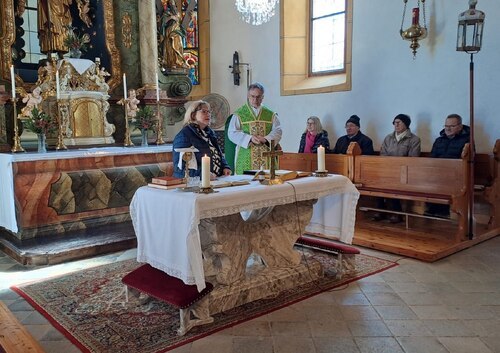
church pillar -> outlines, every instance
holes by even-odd
[[[155,73],[157,72],[158,64],[157,32],[156,25],[156,8],[154,0],[141,0],[139,3],[139,24],[141,71],[141,75],[143,86],[151,85],[154,89],[156,85]]]

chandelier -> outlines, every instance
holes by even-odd
[[[280,0],[235,0],[235,4],[236,8],[240,14],[241,19],[247,23],[257,26],[267,22],[274,16],[275,12],[275,8],[279,1]]]

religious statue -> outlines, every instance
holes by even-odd
[[[40,87],[42,92],[50,91],[53,87],[55,91],[55,74],[54,65],[50,60],[44,59],[40,62],[40,66],[38,69],[38,79],[35,85]]]
[[[135,118],[137,114],[138,110],[138,105],[140,101],[136,96],[136,92],[134,89],[130,89],[129,92],[129,97],[127,101],[127,117],[130,118]]]
[[[32,92],[33,93],[28,93],[23,97],[22,102],[27,104],[26,105],[26,106],[21,109],[21,115],[24,117],[30,117],[32,112],[33,108],[38,108],[42,101],[41,91],[41,87],[35,87]]]
[[[181,21],[180,14],[175,3],[175,0],[168,0],[168,2],[164,4],[164,11],[160,20],[160,52],[161,56],[160,63],[162,67],[170,69],[175,68],[188,68],[183,54],[183,42],[186,35],[184,28],[181,25]]]
[[[68,49],[64,42],[67,35],[68,28],[71,28],[72,20],[70,9],[70,5],[72,4],[72,0],[38,0],[38,35],[40,44],[41,52],[46,54],[52,52],[66,53]]]
[[[76,0],[80,18],[87,26],[89,29],[92,25],[92,22],[90,16],[89,17],[90,5],[90,0]]]

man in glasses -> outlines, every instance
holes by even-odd
[[[451,114],[446,117],[444,128],[440,131],[440,135],[434,142],[431,152],[431,156],[435,158],[460,158],[464,145],[470,141],[470,129],[468,125],[463,125],[461,116],[457,114]]]
[[[462,119],[460,115],[456,114],[451,114],[446,117],[444,128],[440,132],[440,136],[435,141],[432,147],[431,156],[435,158],[451,158],[456,159],[461,158],[461,154],[464,147],[470,140],[470,127],[462,124]],[[427,203],[426,208],[425,215],[446,218],[450,217],[450,210],[449,205]]]
[[[249,86],[247,96],[247,103],[235,111],[231,118],[228,128],[228,139],[236,145],[234,164],[234,168],[235,174],[242,174],[246,170],[259,170],[263,165],[265,169],[269,169],[267,158],[263,157],[262,153],[270,150],[270,144],[273,140],[276,146],[279,142],[282,135],[282,131],[277,114],[268,108],[262,105],[264,97],[264,87],[259,83],[254,83]],[[227,156],[229,151],[225,151]],[[230,165],[232,161],[227,161]]]

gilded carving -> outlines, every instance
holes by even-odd
[[[122,37],[123,43],[126,48],[130,49],[132,44],[132,19],[130,15],[131,14],[126,13],[125,14],[122,18]]]

